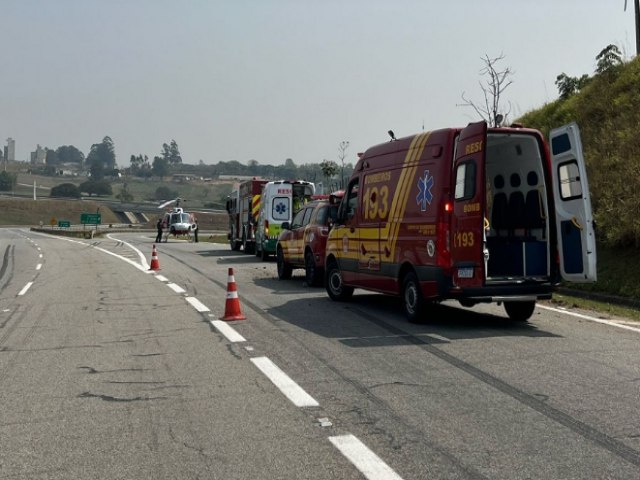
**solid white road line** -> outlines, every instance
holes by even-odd
[[[131,244],[125,241],[112,237],[111,234],[107,234],[107,238],[117,241],[121,242],[135,252],[136,252],[140,260],[140,265],[144,268],[148,269],[149,267],[145,257],[142,252]]]
[[[208,312],[211,310],[194,297],[185,297],[186,301],[192,305],[198,312]]]
[[[33,284],[33,282],[28,282],[18,294],[20,296],[24,295],[29,289]]]
[[[319,405],[317,401],[307,393],[270,360],[266,357],[256,357],[250,359],[252,363],[265,374],[284,395],[295,405],[299,407],[311,407]]]
[[[185,293],[186,291],[181,287],[174,283],[168,283],[167,286],[177,293]]]
[[[572,316],[590,321],[607,325],[640,333],[640,328],[638,328],[622,324],[607,320],[597,318],[569,311],[546,306],[542,305],[535,305],[539,308],[555,312]]]
[[[231,342],[246,342],[246,339],[241,335],[234,329],[226,323],[222,321],[218,320],[211,320],[210,323],[224,336]]]
[[[402,480],[400,476],[385,463],[355,436],[350,434],[348,435],[328,437],[332,444],[369,480]]]

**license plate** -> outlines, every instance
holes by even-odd
[[[464,268],[459,268],[458,271],[458,277],[461,278],[473,278],[473,267],[466,267]]]

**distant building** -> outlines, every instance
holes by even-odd
[[[8,161],[15,161],[15,142],[10,136],[7,140],[7,144],[4,149],[4,158]]]
[[[33,152],[31,152],[31,164],[34,165],[42,165],[46,163],[46,150],[43,148],[38,144],[36,150]]]

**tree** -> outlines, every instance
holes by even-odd
[[[175,166],[182,163],[182,158],[180,154],[178,146],[176,141],[172,139],[170,145],[164,143],[162,147],[163,148],[162,153],[162,158],[166,160],[170,166]]]
[[[81,193],[77,186],[71,183],[63,183],[52,188],[50,193],[50,197],[59,198],[81,198]]]
[[[596,58],[597,62],[596,71],[597,74],[602,74],[606,72],[610,72],[623,63],[622,59],[622,55],[620,51],[616,45],[611,44],[606,47],[598,54]]]
[[[65,164],[66,163],[75,163],[82,166],[85,160],[85,157],[83,153],[73,145],[67,145],[58,147],[55,152],[59,163]]]
[[[151,166],[149,162],[148,156],[140,154],[139,156],[131,155],[130,159],[131,167],[131,173],[136,176],[147,177],[151,175]]]
[[[555,83],[558,88],[559,94],[561,99],[567,99],[572,95],[579,92],[583,88],[587,85],[590,80],[589,76],[585,74],[580,77],[570,77],[564,72],[557,76]]]
[[[82,183],[79,187],[80,191],[89,194],[89,196],[96,195],[113,195],[111,184],[105,180],[95,180],[93,179]]]
[[[330,180],[330,179],[335,176],[338,171],[338,164],[333,161],[324,159],[322,163],[321,161],[320,167],[325,178],[328,185]]]
[[[485,65],[479,72],[482,77],[486,77],[485,83],[479,82],[484,98],[484,105],[480,105],[473,101],[465,97],[465,91],[461,96],[464,102],[461,106],[469,106],[473,108],[480,117],[493,127],[499,126],[505,121],[510,111],[510,103],[508,110],[504,110],[502,102],[502,96],[504,92],[513,82],[511,78],[513,74],[512,70],[508,67],[502,70],[498,70],[497,63],[505,58],[504,53],[499,56],[492,59],[487,55],[482,59]]]
[[[106,171],[108,172],[113,171],[116,167],[115,151],[113,141],[109,136],[105,136],[101,143],[92,145],[89,153],[86,159],[86,162],[89,167],[92,176],[95,180],[99,180],[103,178]]]
[[[0,191],[12,191],[17,183],[17,174],[5,171],[1,171],[0,174]]]
[[[247,163],[248,169],[251,175],[257,175],[257,171],[259,166],[259,162],[258,161],[254,159],[250,159]]]
[[[288,179],[292,180],[297,178],[297,167],[295,163],[291,158],[286,158],[283,166],[279,166],[278,169],[281,178]]]
[[[159,176],[161,180],[168,174],[169,170],[169,164],[168,159],[161,157],[156,156],[153,161],[152,170],[153,175]]]

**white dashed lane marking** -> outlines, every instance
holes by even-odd
[[[246,342],[246,339],[241,335],[234,329],[226,323],[222,321],[218,320],[211,320],[210,323],[224,336],[231,342]]]
[[[33,282],[28,282],[18,294],[20,296],[24,295],[29,289],[33,284]]]
[[[330,442],[369,480],[402,480],[402,478],[365,445],[354,435],[346,435],[329,437]]]
[[[266,376],[293,404],[299,407],[312,407],[319,406],[318,402],[305,391],[297,384],[285,373],[270,360],[266,357],[251,358],[251,362]]]
[[[186,301],[190,304],[199,312],[209,312],[210,310],[208,307],[203,304],[197,299],[194,297],[185,297]]]

